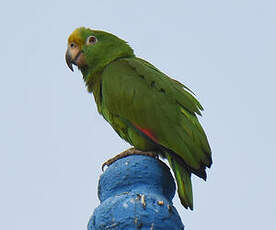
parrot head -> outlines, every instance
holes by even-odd
[[[133,51],[127,43],[114,35],[104,31],[92,30],[88,28],[80,27],[73,31],[71,35],[69,36],[67,50],[65,56],[66,62],[69,68],[73,71],[73,64],[77,66],[83,73],[94,73],[100,71],[108,64],[114,60],[121,57],[127,57],[134,56]]]

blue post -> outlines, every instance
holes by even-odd
[[[172,203],[172,200],[175,194],[175,183],[168,167],[161,161],[151,157],[140,155],[132,155],[116,161],[106,169],[100,178],[98,188],[98,195],[101,203],[94,211],[93,215],[89,221],[88,226],[88,230],[105,230],[110,229],[115,230],[129,230],[133,229],[150,230],[183,230],[184,227],[178,214]]]

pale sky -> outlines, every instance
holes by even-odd
[[[174,203],[187,230],[211,229],[216,230],[273,229],[275,225],[276,203],[276,191],[275,166],[276,160],[275,141],[276,57],[276,5],[275,1],[234,0],[230,1],[211,0],[185,1],[106,1],[29,1],[6,1],[1,4],[0,24],[1,32],[1,51],[0,62],[2,67],[0,90],[0,184],[0,229],[45,230],[68,230],[85,229],[90,216],[99,203],[97,196],[97,184],[103,162],[129,147],[113,130],[97,112],[93,96],[87,93],[79,71],[72,72],[67,68],[64,57],[68,35],[77,27],[82,26],[109,31],[128,41],[138,56],[145,59],[170,76],[180,81],[192,89],[205,109],[201,121],[207,133],[213,152],[213,166],[208,172],[208,179],[206,183],[193,176],[194,211],[188,211],[181,206],[178,197],[174,197]]]

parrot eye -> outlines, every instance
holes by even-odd
[[[76,46],[77,45],[73,42],[72,41],[69,45],[70,48],[75,48]]]
[[[89,36],[86,41],[87,46],[88,45],[95,44],[97,42],[97,38],[94,36]]]

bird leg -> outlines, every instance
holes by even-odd
[[[102,171],[104,171],[104,167],[107,166],[111,165],[111,164],[120,159],[126,157],[130,155],[142,155],[149,156],[154,158],[158,158],[158,154],[153,152],[145,152],[134,148],[130,148],[125,151],[124,151],[112,158],[103,163],[102,167]]]

